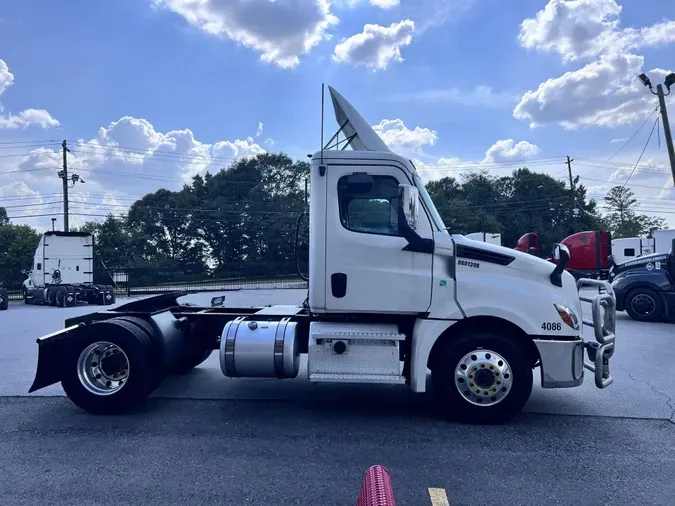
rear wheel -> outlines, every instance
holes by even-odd
[[[432,379],[435,391],[442,407],[449,416],[465,423],[494,424],[503,423],[513,418],[523,407],[531,394],[533,378],[531,359],[522,347],[518,346],[515,339],[489,331],[478,330],[453,339],[443,344],[434,354],[432,368]]]
[[[80,341],[66,360],[62,385],[70,400],[79,407],[93,414],[109,414],[126,412],[140,406],[156,385],[156,365],[153,360],[153,347],[149,338],[140,328],[125,321],[110,320],[92,324],[88,337]]]
[[[56,306],[57,305],[56,301],[56,297],[57,287],[55,287],[50,286],[47,290],[47,299],[48,305],[52,306]]]
[[[65,302],[67,294],[67,289],[63,286],[59,286],[56,291],[55,298],[55,305],[59,307],[66,307],[66,303]]]
[[[665,310],[664,304],[660,295],[655,291],[649,288],[641,287],[632,290],[626,295],[625,304],[626,311],[633,320],[647,322],[653,322],[661,320]]]

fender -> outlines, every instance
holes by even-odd
[[[652,289],[663,296],[663,292],[675,292],[675,287],[671,278],[664,269],[654,269],[650,271],[642,267],[640,267],[621,272],[614,277],[612,284],[616,295],[617,305],[617,310],[624,311],[625,296],[632,290],[640,287]]]

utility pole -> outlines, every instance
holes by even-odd
[[[663,87],[660,83],[657,87],[657,95],[658,95],[665,137],[668,151],[672,174],[675,182],[675,150],[673,144],[673,140],[669,123],[665,99],[665,95],[663,89]],[[668,93],[670,95],[670,88]]]
[[[86,182],[80,178],[78,174],[72,174],[69,178],[68,174],[67,159],[67,153],[71,151],[68,149],[66,140],[63,140],[62,144],[63,156],[63,169],[58,172],[58,177],[62,179],[63,183],[63,203],[64,225],[64,232],[69,232],[69,213],[68,186],[68,182],[72,180],[73,186],[78,182],[82,183]]]
[[[305,207],[307,207],[308,203],[308,181],[307,177],[305,177],[304,184],[304,191]]]
[[[643,85],[649,88],[652,93],[658,97],[667,147],[673,180],[675,185],[675,149],[673,145],[673,139],[668,118],[665,97],[669,95],[671,91],[671,86],[675,85],[675,73],[672,73],[666,76],[664,83],[669,93],[664,93],[663,86],[664,85],[658,84],[656,88],[656,92],[654,92],[650,79],[644,73],[638,76]]]
[[[571,159],[568,154],[566,164],[567,164],[570,184],[571,200],[571,207],[572,217],[576,216],[575,212],[576,204],[575,194],[574,181],[572,173],[572,167],[571,163],[575,160]]]
[[[67,158],[67,152],[69,151],[65,138],[62,143],[63,161],[63,169],[58,176],[62,178],[63,186],[63,208],[64,232],[69,232],[69,221],[68,198],[68,181]]]

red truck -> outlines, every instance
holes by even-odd
[[[586,278],[608,280],[611,266],[611,233],[607,231],[583,231],[571,235],[561,241],[569,249],[571,257],[566,269],[577,279]],[[522,236],[514,249],[535,255],[540,257],[540,246],[538,234],[531,232]],[[557,263],[554,259],[548,258],[553,263]]]

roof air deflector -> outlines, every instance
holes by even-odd
[[[345,149],[350,145],[354,151],[381,151],[392,152],[389,148],[363,117],[359,113],[340,93],[330,86],[328,86],[333,104],[336,120],[340,128],[331,138],[323,148],[324,150],[331,149]],[[343,133],[345,138],[342,140],[339,139],[339,133]]]

